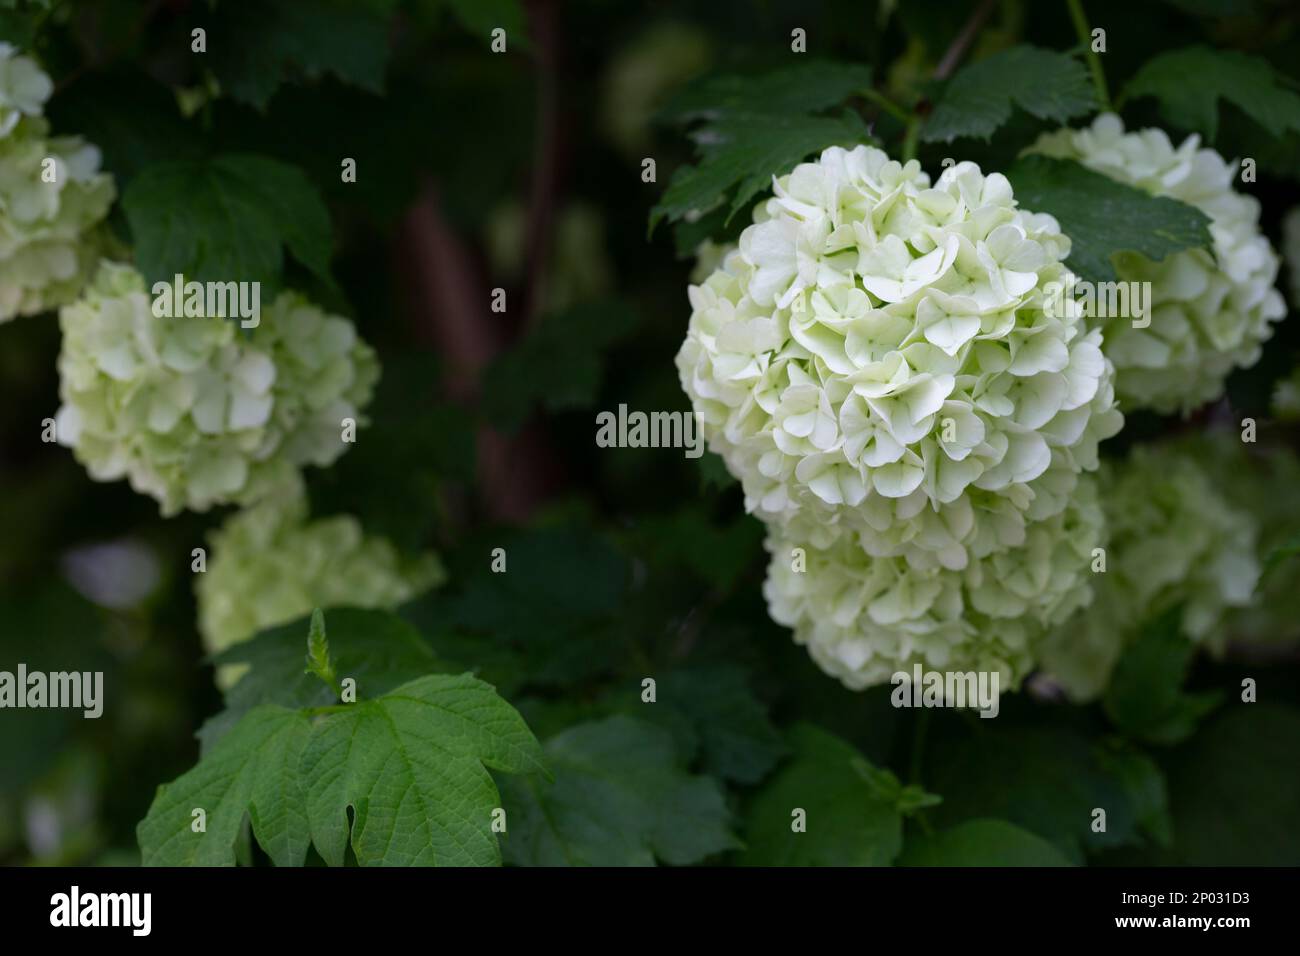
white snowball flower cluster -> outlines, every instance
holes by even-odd
[[[1152,283],[1150,325],[1134,329],[1131,317],[1113,317],[1103,325],[1106,353],[1117,369],[1116,389],[1125,405],[1151,408],[1163,413],[1191,410],[1222,395],[1225,377],[1235,368],[1254,365],[1272,331],[1270,324],[1286,315],[1284,300],[1274,286],[1279,266],[1278,257],[1259,229],[1259,201],[1231,190],[1239,167],[1211,149],[1200,147],[1199,136],[1192,135],[1176,148],[1164,131],[1152,128],[1126,134],[1120,117],[1103,113],[1089,128],[1060,130],[1043,136],[1031,149],[1058,158],[1070,158],[1119,182],[1193,205],[1210,217],[1213,250],[1183,250],[1155,263],[1134,252],[1115,257],[1120,280]]]
[[[0,321],[51,309],[74,299],[91,276],[106,242],[99,227],[116,195],[111,177],[99,171],[99,150],[75,137],[52,137],[41,113],[53,87],[51,81],[32,59],[16,54],[12,46],[0,42]]]
[[[155,317],[144,278],[131,266],[105,261],[83,298],[61,310],[63,345],[59,360],[62,405],[55,420],[58,441],[70,447],[96,480],[128,479],[134,489],[157,499],[168,517],[185,508],[201,511],[220,503],[248,504],[295,480],[302,465],[329,465],[344,451],[343,420],[365,423],[359,411],[369,402],[379,372],[376,356],[348,320],[325,313],[294,292],[283,292],[261,312],[260,323],[247,337],[236,322],[219,318]]]
[[[432,552],[413,559],[404,558],[386,538],[366,535],[356,517],[344,514],[310,521],[305,497],[291,492],[273,497],[232,516],[209,536],[211,558],[205,573],[196,576],[199,627],[207,651],[217,653],[260,632],[309,613],[315,607],[349,606],[392,609],[444,581],[445,572]],[[223,668],[219,680],[228,687],[243,668]]]
[[[903,166],[875,148],[832,148],[774,183],[774,197],[760,204],[736,248],[703,283],[689,289],[693,311],[686,340],[676,358],[680,376],[712,448],[744,486],[747,508],[795,538],[824,549],[848,532],[871,556],[902,556],[919,569],[966,567],[969,561],[1024,542],[1027,522],[1043,520],[1063,509],[1079,472],[1096,466],[1096,444],[1121,426],[1099,331],[1086,329],[1073,307],[1051,309],[1044,287],[1069,275],[1062,263],[1070,247],[1053,218],[1018,210],[1007,178],[965,162],[946,170],[933,187],[915,161]]]
[[[1257,527],[1249,514],[1233,507],[1194,458],[1156,447],[1138,446],[1127,462],[1117,465],[1104,487],[1111,540],[1109,572],[1120,593],[1129,620],[1144,620],[1176,604],[1183,604],[1183,628],[1194,641],[1216,640],[1222,632],[1217,626],[1227,608],[1249,605],[1260,573],[1256,552]]]
[[[1104,522],[1093,479],[1085,477],[1063,512],[1029,526],[1024,544],[972,562],[961,572],[936,566],[922,573],[899,558],[872,559],[853,541],[845,537],[822,550],[773,530],[766,544],[772,557],[764,590],[772,619],[793,628],[796,642],[806,645],[817,664],[853,690],[887,682],[895,672],[910,672],[915,663],[927,670],[999,672],[1005,685],[1014,686],[1035,666],[1039,641],[1091,599],[1090,562],[1103,541]]]
[[[1092,482],[1080,473],[1097,468],[1097,443],[1122,427],[1099,330],[1086,328],[1075,304],[1052,294],[1072,279],[1063,263],[1071,246],[1052,217],[1020,210],[1006,178],[965,162],[945,171],[933,186],[915,162],[901,165],[872,147],[835,148],[774,182],[774,193],[711,275],[690,289],[693,316],[676,364],[711,447],[743,484],[747,508],[768,523],[771,559],[765,591],[772,619],[789,626],[822,668],[857,690],[913,667],[997,670],[1013,685],[1033,667],[1039,640],[1091,598],[1090,563],[1104,529]]]
[[[1193,641],[1220,652],[1228,634],[1224,622],[1230,610],[1250,606],[1260,574],[1256,520],[1221,491],[1190,449],[1173,444],[1136,447],[1128,460],[1107,466],[1102,473],[1102,493],[1109,536],[1106,573],[1097,575],[1096,612],[1075,619],[1045,642],[1041,655],[1045,669],[1076,698],[1093,697],[1105,684],[1126,640],[1134,636],[1147,621],[1180,605],[1182,630]]]

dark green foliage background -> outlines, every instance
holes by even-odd
[[[1267,661],[1185,659],[1154,621],[1104,703],[1082,708],[1023,694],[1005,697],[999,719],[892,709],[887,687],[853,694],[819,671],[764,610],[762,532],[712,455],[693,462],[672,451],[596,449],[592,435],[596,409],[686,409],[672,362],[686,325],[687,252],[705,235],[736,235],[769,173],[836,138],[873,136],[896,151],[904,130],[859,95],[869,86],[943,101],[944,89],[927,78],[974,6],[961,0],[900,0],[892,17],[863,0],[527,4],[455,0],[7,3],[0,1],[0,38],[35,50],[59,86],[48,111],[57,133],[78,133],[99,146],[120,190],[113,224],[147,273],[243,267],[349,315],[380,354],[384,377],[360,442],[331,469],[308,474],[314,515],[347,512],[407,550],[435,548],[449,565],[449,584],[400,611],[415,631],[352,612],[329,612],[333,653],[382,692],[428,672],[473,670],[519,710],[549,755],[555,777],[498,776],[519,837],[503,841],[506,864],[590,863],[887,864],[1300,864],[1300,668],[1295,655]],[[197,638],[188,557],[222,513],[159,519],[155,504],[124,485],[92,483],[66,450],[41,443],[39,422],[57,408],[58,323],[45,316],[0,327],[0,667],[104,670],[110,705],[98,722],[52,712],[0,716],[0,863],[138,863],[136,831],[160,784],[181,775],[224,734],[239,715],[256,705],[319,706],[321,687],[301,675],[305,620],[230,653],[255,669],[223,702]],[[444,218],[485,280],[523,302],[523,283],[492,278],[483,230],[490,211],[507,200],[526,202],[540,156],[537,58],[529,10],[554,12],[558,205],[579,199],[602,211],[616,297],[545,315],[527,334],[513,312],[498,331],[513,343],[485,374],[482,401],[464,412],[442,390],[455,370],[430,345],[403,223],[423,184],[435,183]],[[643,150],[658,161],[658,183],[641,182],[640,159],[614,147],[600,118],[608,71],[650,27],[685,23],[708,42],[711,76],[789,69],[791,28],[807,29],[810,56],[842,64],[801,85],[693,88],[671,100]],[[1105,66],[1113,94],[1160,52],[1195,46],[1241,49],[1270,61],[1293,86],[1300,57],[1300,16],[1287,2],[1113,2],[1088,2],[1092,22],[1109,26]],[[158,210],[227,189],[232,157],[253,154],[284,206],[224,236],[195,221],[213,256],[152,241]],[[160,556],[165,578],[145,606],[124,613],[94,606],[69,586],[60,566],[68,547],[126,536],[145,541]],[[1030,98],[981,118],[964,105],[919,139],[919,159],[933,173],[947,155],[1005,169],[1052,119]],[[1258,157],[1264,230],[1277,242],[1280,214],[1300,201],[1300,125],[1274,136],[1230,101],[1218,104],[1213,142],[1225,155]],[[475,467],[483,424],[535,435],[551,493],[525,522],[497,523]],[[680,124],[709,114],[727,135],[745,139],[754,92],[787,119],[768,133],[757,168],[669,186],[675,171],[700,159]],[[971,52],[974,61],[1019,42],[1059,53],[1077,45],[1064,3],[1007,0]],[[1266,419],[1271,384],[1293,366],[1300,331],[1285,321],[1257,367],[1230,380],[1232,417]],[[750,176],[739,197],[693,227],[670,220]],[[208,70],[224,93],[185,119],[172,90],[203,85]],[[1132,415],[1116,447],[1193,424]],[[1087,111],[1088,86],[1069,75],[1048,98],[1070,116]],[[1125,104],[1129,124],[1170,122],[1153,96]],[[805,806],[815,824],[805,839],[789,834],[789,806]],[[1261,704],[1237,703],[1243,676],[1259,679]],[[207,57],[189,54],[189,30],[209,29]],[[509,53],[488,52],[491,27],[509,28]],[[339,157],[357,158],[358,183],[340,183]],[[507,576],[488,572],[492,547],[510,554]],[[1108,809],[1108,832],[1090,832],[1092,808]],[[658,703],[641,703],[642,678],[657,679]],[[270,863],[248,842],[237,848],[242,862]],[[37,816],[53,829],[35,846],[28,831]],[[1104,239],[1127,227],[1081,222]]]

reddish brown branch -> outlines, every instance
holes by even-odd
[[[934,79],[941,80],[948,78],[962,60],[977,34],[987,20],[996,4],[996,0],[982,0],[974,10],[961,31],[944,54],[934,72]]]
[[[540,316],[544,302],[546,271],[551,251],[551,241],[554,229],[556,197],[558,192],[561,148],[559,97],[559,47],[556,4],[552,0],[534,0],[530,4],[530,34],[536,54],[536,140],[526,233],[526,274],[520,325],[524,330],[534,327]]]
[[[484,369],[506,347],[509,337],[490,308],[490,291],[475,256],[443,218],[435,187],[427,186],[400,229],[401,263],[411,293],[413,318],[418,340],[439,353],[444,371],[443,387],[448,397],[472,412],[478,403]],[[476,465],[480,497],[493,521],[524,522],[560,484],[560,471],[539,424],[535,423],[518,434],[505,435],[485,426],[478,428]]]

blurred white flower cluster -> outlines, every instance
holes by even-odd
[[[1179,442],[1183,454],[1200,463],[1234,511],[1247,515],[1257,534],[1256,556],[1266,565],[1273,554],[1286,551],[1300,536],[1300,513],[1295,504],[1295,492],[1300,485],[1300,459],[1290,447],[1280,442],[1243,443],[1236,428],[1209,430]],[[1292,557],[1278,560],[1270,571],[1261,574],[1255,600],[1247,607],[1234,607],[1230,615],[1230,632],[1234,638],[1260,645],[1293,644],[1300,640],[1300,562]]]
[[[1126,640],[1138,634],[1145,624],[1166,611],[1181,607],[1181,631],[1190,639],[1221,653],[1225,639],[1224,617],[1232,610],[1250,606],[1260,575],[1257,521],[1228,497],[1200,461],[1218,451],[1244,464],[1239,440],[1235,450],[1222,445],[1172,443],[1134,448],[1128,460],[1103,466],[1101,487],[1109,538],[1106,573],[1097,575],[1095,604],[1088,614],[1076,617],[1045,642],[1040,655],[1045,668],[1073,696],[1084,700],[1102,690]]]
[[[264,310],[251,333],[223,317],[160,317],[143,276],[132,265],[111,261],[112,247],[100,225],[116,196],[112,178],[99,170],[99,151],[74,137],[51,137],[42,112],[54,86],[35,61],[0,42],[0,321],[60,306],[63,339],[59,362],[61,404],[54,431],[96,480],[127,479],[135,490],[157,499],[164,516],[230,503],[247,506],[210,536],[215,553],[205,572],[196,576],[202,636],[211,652],[322,606],[394,607],[440,581],[444,571],[434,555],[405,560],[388,540],[365,536],[356,518],[342,515],[310,522],[300,469],[306,465],[328,466],[346,450],[345,421],[359,427],[380,373],[376,355],[346,318],[328,314],[295,292],[283,292]]]
[[[361,410],[369,401],[380,370],[373,350],[358,337],[351,321],[325,313],[294,292],[283,292],[262,312],[260,325],[247,337],[235,322],[218,318],[155,316],[143,276],[130,266],[105,261],[83,297],[60,312],[64,343],[58,360],[62,405],[55,420],[58,441],[70,447],[96,480],[128,479],[135,490],[154,497],[168,516],[187,508],[201,512],[219,503],[249,504],[298,479],[298,469],[307,464],[326,466],[344,452],[343,420],[350,418],[362,425]]]
[[[208,651],[215,654],[266,629],[310,613],[314,607],[349,606],[392,609],[443,581],[446,574],[434,554],[405,559],[386,538],[365,535],[357,518],[343,514],[309,521],[306,497],[291,489],[231,516],[209,536],[212,556],[205,573],[196,576],[200,634]],[[229,685],[240,671],[223,669],[220,681]]]
[[[74,299],[91,276],[106,243],[100,225],[116,197],[112,177],[99,171],[99,150],[76,137],[52,137],[42,111],[54,85],[32,58],[18,54],[10,44],[0,42],[0,322],[54,308]]]
[[[1131,316],[1112,317],[1102,325],[1107,355],[1117,368],[1116,389],[1125,407],[1147,407],[1162,413],[1189,411],[1222,395],[1225,377],[1235,368],[1254,365],[1272,331],[1270,324],[1286,315],[1285,303],[1275,287],[1279,258],[1259,229],[1259,201],[1231,189],[1240,168],[1212,149],[1200,148],[1199,136],[1192,135],[1176,148],[1163,130],[1152,128],[1126,134],[1119,116],[1103,113],[1088,128],[1061,130],[1042,136],[1031,150],[1055,157],[1073,159],[1110,178],[1158,196],[1166,196],[1193,205],[1210,217],[1213,250],[1183,250],[1156,263],[1135,252],[1115,257],[1120,280],[1152,283],[1150,326],[1134,329]]]
[[[693,309],[687,338],[676,358],[681,380],[713,449],[743,485],[747,508],[770,524],[774,559],[767,594],[775,618],[792,624],[818,661],[852,687],[878,682],[909,661],[987,659],[1021,677],[1030,636],[1018,634],[1030,618],[1051,622],[1085,598],[1068,597],[1089,567],[1053,544],[1069,528],[1088,524],[1078,474],[1097,467],[1097,445],[1122,427],[1099,330],[1086,328],[1073,301],[1049,308],[1047,284],[1066,281],[1069,243],[1052,217],[1019,210],[1006,177],[964,162],[945,171],[934,186],[914,161],[902,166],[874,148],[833,148],[774,183],[774,197],[756,206],[754,221],[716,271],[689,292]],[[1025,613],[1020,624],[978,608],[995,604],[991,578],[1048,558],[1047,579],[1021,595]],[[855,590],[864,610],[883,600],[876,612],[836,618],[824,588]],[[791,546],[815,554],[806,571],[787,574]]]

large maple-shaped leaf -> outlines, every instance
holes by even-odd
[[[211,42],[211,66],[225,92],[235,99],[264,110],[279,87],[285,82],[301,79],[314,81],[326,74],[373,92],[381,92],[389,49],[387,21],[394,3],[389,0],[310,0],[264,0],[260,3],[221,3]]]
[[[950,142],[959,137],[987,138],[1012,117],[1014,106],[1037,118],[1063,122],[1096,109],[1097,100],[1086,69],[1080,61],[1066,54],[1029,46],[1017,46],[988,57],[962,69],[946,84],[922,130],[922,138],[929,142]]]
[[[309,841],[306,797],[298,771],[299,759],[312,730],[306,713],[268,704],[249,711],[209,754],[183,776],[160,787],[145,819],[136,828],[144,866],[210,865],[234,866],[235,846],[246,813],[258,843],[278,866],[302,865]]]
[[[792,727],[788,738],[795,755],[756,794],[749,807],[745,840],[748,846],[740,861],[743,865],[852,866],[882,866],[891,864],[900,851],[902,842],[902,813],[897,801],[874,786],[860,768],[872,769],[851,744],[812,725],[800,723]],[[798,819],[804,828],[792,826]]]
[[[860,117],[848,111],[839,117],[757,114],[728,114],[696,135],[700,161],[697,165],[678,168],[658,205],[650,213],[650,230],[665,218],[671,221],[706,213],[730,196],[727,220],[749,205],[760,192],[770,187],[772,179],[788,172],[800,161],[833,145],[849,147],[874,141]]]
[[[510,820],[505,849],[507,862],[522,865],[652,866],[657,859],[671,864],[689,864],[737,845],[729,827],[729,816],[721,790],[713,779],[688,774],[669,731],[642,720],[620,715],[576,726],[551,738],[544,749],[556,778],[549,784],[534,778],[502,781]]]
[[[317,726],[303,754],[301,771],[306,780],[308,813],[313,843],[328,864],[343,865],[349,840],[360,865],[493,865],[501,862],[492,816],[501,803],[488,767],[508,773],[546,772],[540,746],[517,712],[487,684],[467,675],[432,675],[407,683],[374,700],[343,706]]]
[[[1034,867],[1063,867],[1073,865],[1053,844],[1035,834],[1002,820],[976,819],[964,822],[950,829],[931,834],[920,834],[909,840],[899,861],[904,866],[984,867],[1001,866]]]
[[[1073,244],[1066,264],[1082,278],[1094,281],[1113,281],[1117,277],[1113,257],[1118,253],[1133,251],[1157,262],[1179,250],[1210,246],[1209,217],[1196,207],[1165,197],[1156,197],[1095,172],[1076,162],[1031,154],[1018,160],[1006,173],[1021,208],[1054,216]]]
[[[275,284],[282,270],[285,249],[313,273],[328,282],[331,232],[329,215],[315,187],[298,168],[260,155],[228,154],[205,160],[158,163],[147,167],[134,178],[123,196],[123,205],[136,247],[136,262],[149,281],[170,280],[179,272],[188,281],[256,281]]]
[[[1215,141],[1218,131],[1218,102],[1221,98],[1235,106],[1275,137],[1280,137],[1291,131],[1300,131],[1300,96],[1293,81],[1277,71],[1264,59],[1229,50],[1216,50],[1201,45],[1161,54],[1147,62],[1129,82],[1125,90],[1125,98],[1149,97],[1157,98],[1163,115],[1176,126],[1205,133],[1207,140]]]
[[[850,96],[872,89],[872,69],[870,65],[813,59],[767,72],[754,74],[716,74],[694,81],[674,96],[658,115],[664,120],[687,121],[699,118],[716,118],[728,115],[762,113],[774,115],[818,112],[836,106]]]
[[[226,709],[205,722],[198,732],[205,754],[233,727],[246,712],[262,704],[276,704],[287,707],[317,707],[337,703],[336,692],[303,667],[303,636],[309,632],[306,617],[265,631],[218,654],[214,662],[220,665],[247,665],[250,670],[225,692]],[[342,607],[328,611],[329,648],[339,677],[352,679],[361,698],[376,697],[400,685],[433,672],[448,670],[414,628],[390,611]]]

